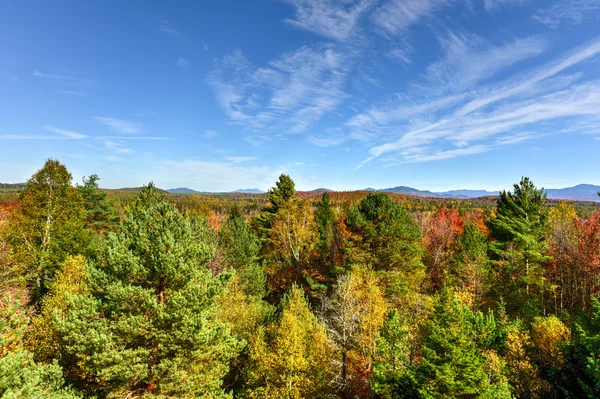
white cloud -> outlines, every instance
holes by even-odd
[[[521,6],[527,2],[527,0],[483,0],[484,5],[485,9],[489,11],[490,10],[501,7],[506,6],[521,5]]]
[[[72,131],[67,130],[45,125],[44,128],[45,129],[51,132],[52,132],[69,139],[82,139],[87,137],[86,135]]]
[[[444,53],[443,58],[431,65],[427,70],[427,76],[430,81],[440,84],[447,88],[463,90],[473,84],[491,77],[500,71],[521,61],[540,55],[548,46],[548,42],[540,37],[531,37],[515,40],[501,45],[495,46],[475,35],[465,35],[452,32],[446,32],[438,38]]]
[[[398,35],[404,32],[410,27],[429,17],[439,10],[452,3],[452,0],[388,0],[375,10],[371,17],[374,24],[383,33],[387,35]]]
[[[0,134],[0,140],[79,140],[87,138],[87,136],[83,134],[72,131],[61,129],[51,126],[46,125],[42,127],[48,131],[54,133],[53,135],[27,134]]]
[[[336,146],[341,144],[347,140],[343,137],[317,137],[311,136],[310,135],[309,140],[313,145],[321,147],[327,147]]]
[[[51,74],[43,73],[39,71],[33,71],[33,76],[45,79],[49,82],[58,84],[62,84],[68,86],[80,88],[89,88],[94,86],[95,82],[89,79],[79,78],[73,77],[68,75],[58,74]]]
[[[491,147],[484,145],[476,145],[469,147],[464,148],[449,150],[442,150],[429,154],[418,152],[411,154],[407,154],[404,158],[405,162],[408,163],[427,162],[434,161],[445,160],[462,156],[478,154],[489,151]]]
[[[600,19],[600,0],[558,0],[552,7],[541,9],[539,9],[533,17],[537,21],[550,27],[555,28],[563,22],[574,24],[578,24],[587,19]]]
[[[217,135],[217,131],[208,129],[204,131],[204,136],[207,138],[211,138],[216,136]]]
[[[347,56],[329,46],[312,47],[304,46],[295,51],[284,54],[264,67],[255,67],[238,51],[219,60],[218,67],[210,76],[209,82],[215,93],[217,100],[232,123],[251,129],[262,129],[266,128],[293,133],[301,132],[324,115],[334,110],[345,96],[343,89],[347,73]]]
[[[405,104],[398,107],[374,108],[349,120],[347,126],[377,133],[377,137],[385,137],[388,142],[374,146],[370,150],[371,156],[358,167],[384,154],[397,153],[407,162],[444,159],[451,157],[469,155],[475,151],[488,151],[499,145],[513,144],[545,135],[543,124],[553,120],[554,125],[567,122],[570,126],[583,118],[594,118],[600,108],[600,81],[586,81],[575,83],[583,76],[579,74],[564,75],[564,71],[600,53],[600,37],[575,49],[566,55],[535,69],[497,83],[468,90],[455,96],[446,96],[420,104]],[[588,124],[598,130],[598,124],[592,121]],[[529,129],[526,134],[521,131],[526,125]],[[408,151],[419,147],[418,153]],[[395,136],[400,138],[389,141]],[[459,146],[458,150],[450,147]]]
[[[236,163],[236,164],[250,161],[255,160],[256,160],[256,157],[244,156],[228,156],[224,158],[230,162]]]
[[[190,62],[188,59],[181,57],[179,57],[177,61],[176,65],[181,67],[186,68],[190,67]]]
[[[374,4],[374,0],[359,0],[354,2],[335,0],[284,0],[284,2],[294,7],[296,12],[294,18],[287,18],[284,20],[288,25],[309,31],[318,35],[337,40],[344,40],[351,36],[357,27],[358,19]]]
[[[118,154],[126,154],[133,153],[136,151],[135,150],[131,148],[125,147],[126,142],[122,140],[109,140],[111,139],[104,141],[106,148]]]
[[[141,132],[143,130],[141,126],[136,123],[109,117],[96,117],[95,119],[101,123],[115,131],[129,134]]]

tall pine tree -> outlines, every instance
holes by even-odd
[[[230,333],[228,328],[219,318],[218,296],[222,293],[228,275],[212,276],[207,265],[215,253],[215,237],[203,219],[193,219],[178,213],[174,205],[165,200],[153,185],[146,187],[125,215],[120,231],[107,237],[107,244],[103,256],[89,271],[90,294],[74,295],[69,305],[70,311],[57,319],[63,353],[62,361],[71,379],[88,389],[89,394],[114,397],[136,396],[217,398],[228,396],[221,390],[222,380],[228,370],[230,361],[238,352],[239,343]]]

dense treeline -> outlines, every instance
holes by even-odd
[[[266,196],[228,198],[216,196],[206,198],[170,196],[150,184],[139,191],[117,196],[99,189],[96,174],[74,185],[66,167],[53,159],[30,178],[16,201],[7,202],[0,212],[0,396],[10,398],[123,398],[127,397],[188,398],[599,398],[600,394],[600,211],[581,210],[566,202],[548,208],[544,192],[525,177],[491,206],[486,203],[405,199],[382,193],[346,194],[297,194],[292,178],[283,174]]]

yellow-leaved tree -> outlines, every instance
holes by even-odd
[[[251,339],[249,345],[249,361],[247,385],[247,395],[252,398],[323,398],[328,396],[333,372],[332,353],[324,327],[312,313],[303,291],[295,284],[282,300],[282,310],[278,320],[266,329],[260,328]]]

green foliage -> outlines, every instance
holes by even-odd
[[[55,160],[49,159],[42,168],[31,177],[20,197],[20,204],[9,220],[6,238],[12,249],[11,260],[14,266],[10,272],[9,277],[23,283],[29,288],[32,304],[39,308],[42,299],[47,292],[58,268],[68,255],[86,253],[89,242],[89,236],[84,229],[83,219],[84,215],[83,201],[80,194],[71,184],[72,177],[64,165]]]
[[[376,394],[385,399],[400,398],[419,398],[420,395],[409,369],[412,365],[412,354],[409,345],[409,328],[406,323],[402,320],[397,311],[394,309],[389,311],[381,328],[379,336],[377,340],[377,353],[373,366],[373,373],[372,380],[373,390]]]
[[[469,308],[457,300],[452,298],[450,292],[446,291],[436,300],[434,311],[423,325],[423,332],[422,357],[420,362],[414,369],[414,379],[418,385],[420,394],[425,398],[449,398],[460,397],[511,398],[508,382],[502,376],[502,367],[498,362],[493,352],[486,356],[484,349],[477,345],[476,316]]]
[[[468,224],[465,228],[463,233],[458,242],[458,246],[456,252],[453,257],[450,273],[450,280],[453,286],[473,294],[473,307],[477,308],[481,306],[489,289],[490,270],[489,259],[487,255],[488,246],[486,236],[476,224]]]
[[[87,178],[83,177],[82,181],[84,185],[77,185],[77,188],[84,202],[85,214],[85,223],[87,227],[99,231],[105,231],[110,227],[115,224],[118,220],[115,210],[107,199],[107,193],[99,188],[98,183],[99,177],[94,174]]]
[[[532,317],[539,313],[539,307],[540,297],[546,289],[543,263],[550,259],[546,254],[548,248],[543,236],[543,230],[546,218],[543,208],[547,196],[542,188],[538,190],[528,177],[524,177],[519,184],[514,184],[514,193],[503,191],[498,199],[496,216],[489,221],[489,228],[495,241],[490,244],[491,253],[496,263],[496,272],[501,283],[497,285],[497,295],[503,296],[506,300],[509,311]]]
[[[230,361],[238,352],[239,344],[219,317],[218,297],[223,291],[229,275],[223,274],[213,277],[207,266],[216,249],[214,236],[203,219],[192,219],[179,213],[152,185],[145,187],[125,216],[119,233],[107,235],[106,249],[99,262],[91,267],[89,279],[91,293],[73,296],[69,304],[71,311],[58,317],[57,321],[61,342],[65,355],[62,360],[70,378],[94,394],[110,397],[135,396],[165,396],[214,398],[227,396],[221,389],[223,375],[227,373]]]
[[[33,355],[24,349],[24,337],[30,321],[26,311],[19,302],[8,295],[0,299],[0,397],[5,398],[47,398],[66,399],[79,397],[69,389],[64,388],[64,382],[61,369],[56,361],[46,365],[34,363]]]
[[[584,350],[586,363],[586,372],[594,381],[595,388],[600,390],[600,300],[597,298],[593,298],[592,303],[593,312],[591,317],[583,323],[579,323],[575,325],[575,330],[577,334],[579,343]]]
[[[7,399],[33,398],[46,399],[72,399],[81,397],[76,392],[71,389],[64,387],[64,381],[61,368],[56,362],[46,365],[34,363],[32,354],[26,351],[17,351],[6,356],[0,359],[0,397]]]
[[[351,209],[346,220],[347,229],[352,233],[348,243],[348,256],[351,263],[367,265],[371,265],[385,280],[389,292],[392,296],[406,294],[417,289],[424,276],[424,267],[420,260],[421,253],[420,246],[420,232],[406,208],[392,201],[388,195],[383,193],[371,193],[361,201],[357,207]]]
[[[258,238],[251,230],[241,214],[236,209],[226,220],[219,234],[219,250],[225,270],[235,270],[238,274],[240,283],[242,284],[245,292],[249,295],[261,298],[265,295],[265,287],[266,281],[260,259],[259,255],[260,249],[260,242]]]
[[[309,282],[313,291],[321,292],[326,291],[330,284],[334,281],[337,274],[342,271],[340,265],[338,265],[339,251],[340,249],[338,245],[339,237],[336,227],[336,217],[332,207],[329,193],[327,191],[323,193],[321,200],[318,203],[315,212],[315,220],[317,228],[318,238],[316,249],[318,256],[316,260],[319,266],[320,271],[321,281],[313,279]]]
[[[265,238],[269,236],[269,231],[273,225],[275,216],[281,207],[292,201],[296,192],[295,189],[295,183],[288,174],[281,174],[274,187],[271,188],[268,193],[269,205],[263,209],[263,213],[257,217],[256,222],[258,226],[258,232],[261,237]]]

